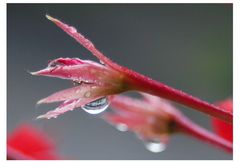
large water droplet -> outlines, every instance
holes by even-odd
[[[166,144],[162,143],[158,141],[152,140],[148,140],[146,141],[145,139],[144,144],[147,150],[151,151],[149,152],[158,153],[164,151],[166,148]]]
[[[82,107],[82,109],[91,114],[98,114],[104,111],[108,108],[109,104],[109,102],[107,98],[108,97],[103,97],[99,99],[98,99],[87,104]]]
[[[128,129],[127,125],[122,123],[120,123],[115,126],[117,130],[118,130],[122,132],[126,132]]]

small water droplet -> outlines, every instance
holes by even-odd
[[[64,65],[64,64],[57,61],[53,61],[49,63],[48,66],[49,67],[51,68]]]
[[[74,92],[76,92],[77,95],[80,91],[80,89],[78,89]]]
[[[127,125],[122,123],[120,123],[115,126],[117,130],[118,130],[122,132],[126,132],[128,129]]]
[[[77,32],[76,28],[72,27],[69,27],[70,32],[73,34]]]
[[[84,97],[89,98],[91,94],[91,92],[89,91],[85,93],[84,96]]]
[[[93,46],[92,42],[88,41],[90,40],[85,40],[84,43],[87,49],[88,48],[89,48]]]
[[[53,118],[57,118],[57,116],[53,116]]]
[[[77,80],[73,81],[73,85],[75,86],[78,86],[82,84],[82,81],[78,81]]]
[[[158,153],[164,151],[166,148],[166,144],[160,142],[155,140],[146,140],[148,141],[144,140],[144,144],[147,150],[151,151],[149,152]]]
[[[103,61],[101,59],[100,62],[102,65],[105,65]]]
[[[109,104],[109,102],[107,98],[108,97],[103,97],[99,99],[98,99],[87,104],[82,107],[82,109],[89,113],[90,114],[98,114],[104,111],[108,108]]]

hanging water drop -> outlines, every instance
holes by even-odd
[[[115,126],[117,130],[118,130],[122,132],[126,132],[128,129],[127,125],[122,123],[120,123]]]
[[[144,141],[144,144],[147,150],[151,151],[149,152],[158,153],[164,151],[166,148],[166,144],[162,143],[158,141],[152,140],[146,140],[148,141]]]
[[[82,109],[91,114],[98,114],[104,111],[108,108],[109,104],[109,102],[107,98],[108,97],[103,97],[99,99],[98,99],[87,104],[82,107]]]

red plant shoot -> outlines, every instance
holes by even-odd
[[[215,105],[208,103],[181,91],[170,87],[164,84],[151,79],[127,68],[119,65],[113,62],[99,51],[93,44],[92,42],[87,39],[73,27],[63,23],[57,19],[56,19],[48,15],[46,17],[67,33],[99,59],[105,66],[91,61],[85,61],[78,59],[61,58],[56,60],[55,66],[50,66],[43,70],[33,73],[35,75],[41,75],[54,77],[58,77],[75,81],[82,84],[76,87],[56,93],[40,101],[39,103],[46,103],[60,101],[65,101],[62,105],[53,112],[49,112],[45,115],[38,117],[41,118],[51,118],[80,106],[84,106],[90,102],[106,96],[116,94],[127,91],[141,91],[167,99],[184,105],[195,109],[199,111],[223,120],[229,123],[232,123],[232,112],[221,108]],[[107,73],[104,75],[99,75],[105,72]],[[90,69],[94,71],[92,72],[88,70]],[[96,74],[92,73],[97,72]]]
[[[74,87],[59,91],[39,101],[37,104],[59,102],[63,103],[55,109],[50,111],[43,115],[38,116],[37,118],[54,118],[76,108],[81,108],[91,114],[97,114],[104,111],[110,104],[113,106],[114,113],[105,113],[103,118],[107,121],[118,126],[120,130],[124,130],[128,129],[136,133],[139,137],[145,141],[152,141],[150,144],[156,146],[156,142],[162,142],[161,146],[157,146],[158,148],[152,149],[148,142],[146,145],[148,149],[154,152],[158,152],[164,149],[171,134],[180,133],[186,134],[226,150],[232,153],[232,142],[225,139],[215,134],[210,132],[194,123],[181,113],[166,100],[173,101],[209,115],[224,123],[228,123],[227,125],[232,126],[232,120],[233,116],[232,109],[225,109],[225,106],[220,104],[214,105],[199,99],[190,95],[149,78],[143,75],[113,62],[97,49],[92,42],[87,39],[81,34],[77,32],[75,28],[64,23],[59,20],[47,15],[46,17],[54,23],[88,50],[99,59],[102,64],[87,60],[83,60],[76,58],[59,58],[51,61],[45,69],[31,73],[37,75],[55,77],[72,81],[75,85]],[[119,95],[119,94],[127,91],[135,91],[141,93],[145,97],[141,100]],[[213,123],[219,123],[217,121]]]
[[[37,72],[31,74],[37,75],[41,75],[53,77],[59,77],[59,78],[72,80],[77,86],[64,90],[55,93],[39,101],[38,104],[45,103],[50,103],[55,102],[64,101],[63,104],[54,110],[49,112],[44,115],[39,116],[38,118],[46,118],[51,119],[49,118],[55,117],[68,111],[78,107],[82,107],[93,101],[100,99],[108,95],[119,93],[125,90],[122,86],[121,75],[117,71],[95,62],[86,60],[82,60],[75,58],[60,58],[50,62],[47,68]]]

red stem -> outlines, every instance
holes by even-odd
[[[176,126],[176,130],[183,133],[191,136],[198,139],[221,148],[231,153],[233,152],[233,146],[231,142],[205,129],[194,123],[190,120],[187,118],[183,116],[180,117],[182,118],[177,118]]]
[[[126,78],[131,80],[130,83],[134,86],[136,90],[141,91],[167,99],[181,104],[195,109],[199,111],[223,120],[229,123],[232,123],[233,117],[232,112],[226,110],[212,104],[210,104],[204,101],[190,95],[182,91],[175,89],[164,84],[151,79],[133,71],[127,71],[126,75],[130,76]]]

